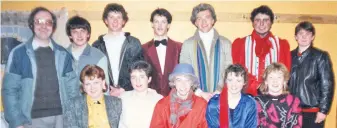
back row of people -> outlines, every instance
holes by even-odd
[[[268,65],[277,62],[283,63],[291,72],[289,84],[290,92],[300,98],[302,111],[306,114],[302,117],[310,123],[302,123],[313,127],[316,123],[322,127],[326,116],[331,106],[334,79],[328,54],[311,46],[315,36],[315,30],[312,24],[308,22],[300,22],[295,29],[295,38],[300,46],[291,52],[287,41],[271,34],[270,30],[274,20],[274,14],[268,6],[261,6],[253,10],[251,14],[251,19],[254,29],[251,35],[237,39],[231,44],[229,40],[219,34],[214,27],[216,16],[214,8],[208,4],[200,4],[193,8],[191,21],[197,29],[194,35],[182,44],[171,39],[167,35],[172,19],[171,13],[164,9],[157,9],[150,15],[155,38],[142,46],[139,40],[122,30],[128,20],[127,13],[121,4],[108,4],[104,10],[102,19],[108,29],[108,33],[99,37],[92,45],[88,45],[91,32],[90,23],[82,17],[76,16],[69,19],[66,31],[72,43],[67,50],[56,44],[50,37],[56,27],[56,17],[47,9],[42,7],[34,8],[28,20],[30,29],[33,31],[34,35],[29,41],[13,49],[9,57],[5,73],[2,92],[6,119],[11,127],[15,127],[33,124],[42,124],[46,120],[54,122],[59,126],[62,121],[60,117],[64,111],[66,101],[81,94],[78,90],[79,86],[80,71],[88,64],[95,64],[104,69],[107,94],[118,96],[125,91],[133,90],[132,81],[128,70],[135,61],[146,59],[154,68],[150,87],[160,94],[166,96],[170,94],[169,77],[177,63],[186,63],[191,65],[200,84],[194,93],[208,100],[215,94],[220,94],[224,87],[224,72],[226,67],[233,63],[241,64],[248,72],[248,77],[246,93],[255,96],[259,94],[257,90],[263,79],[263,72]]]

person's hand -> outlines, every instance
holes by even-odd
[[[110,89],[110,93],[109,91],[110,95],[110,96],[114,96],[119,97],[121,93],[124,89],[118,88],[111,86]]]
[[[326,115],[320,112],[318,112],[316,116],[315,123],[320,123],[325,120],[326,116]]]
[[[15,128],[24,128],[24,126],[18,126]]]
[[[200,96],[206,100],[207,102],[212,98],[214,94],[212,93],[204,92],[200,92]]]

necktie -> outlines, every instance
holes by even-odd
[[[156,47],[160,45],[161,44],[166,46],[167,44],[167,40],[165,39],[158,41],[156,39],[154,43]]]

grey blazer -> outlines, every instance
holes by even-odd
[[[88,109],[86,101],[86,97],[87,96],[83,95],[78,97],[73,98],[67,102],[63,115],[63,127],[66,128],[88,128]],[[105,102],[106,106],[106,110],[109,122],[111,128],[118,128],[118,125],[122,108],[122,103],[120,98],[109,96],[104,95]]]

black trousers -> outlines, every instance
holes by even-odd
[[[316,115],[318,113],[314,112],[313,113],[309,112],[302,112],[303,119],[302,124],[303,126],[301,127],[306,128],[324,128],[324,126],[325,120],[320,123],[315,123]]]

